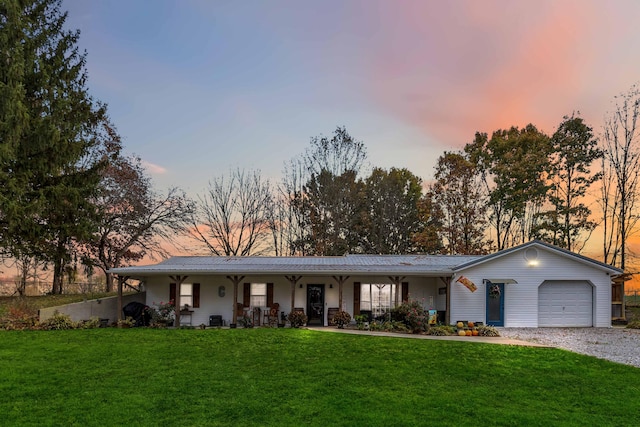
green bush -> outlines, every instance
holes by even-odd
[[[354,319],[356,321],[357,327],[360,330],[364,330],[368,328],[368,316],[364,315],[356,315],[355,314]]]
[[[94,316],[87,320],[79,323],[79,328],[84,329],[93,329],[100,328],[101,326],[101,322],[99,317],[95,316]]]
[[[399,322],[404,322],[404,323],[408,329],[415,333],[423,332],[428,329],[428,311],[424,309],[424,308],[420,302],[416,300],[409,299],[409,301],[404,302],[400,305],[392,310],[391,315],[392,320]]]
[[[439,336],[446,336],[455,335],[456,328],[452,326],[442,325],[437,325],[439,326],[434,326],[428,329],[427,332],[428,335]]]
[[[403,321],[385,321],[373,320],[369,326],[369,330],[373,331],[394,332],[406,333],[410,331],[409,330]]]
[[[71,319],[68,314],[59,313],[57,310],[52,317],[44,321],[39,324],[40,329],[45,330],[60,330],[77,329],[79,325]]]

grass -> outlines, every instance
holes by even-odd
[[[556,349],[334,334],[297,329],[202,330],[100,329],[92,330],[3,332],[0,341],[0,410],[3,425],[162,426],[270,425],[287,426],[364,425],[368,426],[407,425],[636,425],[640,420],[640,369]]]
[[[13,303],[17,300],[21,300],[37,309],[57,306],[77,302],[81,302],[88,299],[104,298],[108,296],[116,296],[118,292],[105,293],[107,292],[91,292],[93,293],[81,294],[44,295],[38,296],[26,296],[22,297],[10,296],[0,296],[0,310],[4,307]]]

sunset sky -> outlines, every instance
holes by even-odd
[[[88,51],[89,88],[95,97],[105,102],[129,152],[141,156],[159,189],[177,185],[193,195],[202,192],[210,179],[236,167],[261,170],[265,176],[278,181],[285,161],[303,152],[312,136],[330,135],[337,126],[345,126],[352,136],[366,143],[371,166],[407,168],[428,182],[437,158],[446,150],[457,150],[472,140],[476,131],[488,132],[513,125],[520,127],[530,123],[551,134],[564,117],[576,111],[599,133],[606,113],[612,110],[614,98],[640,80],[639,2],[634,0],[598,1],[583,0],[477,1],[394,1],[352,0],[330,1],[63,0],[63,8],[69,11],[68,27],[81,29],[80,47]],[[589,255],[597,257],[597,247]]]

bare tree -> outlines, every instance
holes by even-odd
[[[273,239],[273,244],[276,256],[308,255],[308,251],[302,242],[305,242],[308,229],[305,225],[305,219],[303,206],[307,201],[304,185],[309,176],[301,155],[285,163],[282,182],[278,185],[272,211],[269,216],[270,223]]]
[[[635,231],[638,220],[638,189],[640,174],[640,149],[637,131],[638,119],[640,111],[640,89],[635,85],[626,93],[615,97],[615,110],[605,118],[602,141],[604,154],[602,166],[603,180],[601,205],[603,210],[604,224],[604,261],[623,269],[627,268],[627,242]]]
[[[318,175],[323,171],[329,172],[335,176],[340,176],[347,172],[352,171],[357,174],[360,170],[367,156],[366,148],[362,142],[354,139],[347,131],[345,127],[337,127],[332,138],[322,137],[315,137],[311,138],[310,145],[304,155],[304,163],[307,168],[309,176],[314,175]]]
[[[204,244],[211,254],[219,256],[238,256],[259,255],[270,251],[269,236],[271,232],[269,219],[272,205],[272,195],[270,183],[261,177],[260,171],[247,172],[238,169],[230,172],[228,176],[222,175],[210,181],[208,191],[199,200],[195,213],[192,218],[192,236],[198,241]]]
[[[26,296],[27,285],[30,281],[33,283],[37,283],[42,268],[46,266],[46,263],[40,261],[35,258],[24,256],[21,258],[14,259],[13,262],[18,272],[16,279],[16,293],[21,296]]]
[[[168,257],[167,249],[179,234],[185,232],[191,218],[192,204],[183,192],[176,188],[169,189],[165,195],[153,191],[151,180],[146,174],[139,158],[127,158],[119,156],[111,160],[102,178],[99,196],[95,202],[100,212],[101,219],[98,229],[84,246],[84,264],[101,268],[105,274],[107,291],[113,291],[113,279],[108,270],[138,261],[145,256],[156,257]]]

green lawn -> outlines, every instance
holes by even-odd
[[[595,359],[560,350],[470,343],[347,335],[292,329],[196,330],[110,329],[87,330],[0,332],[0,425],[69,426],[198,426],[202,425],[255,426],[349,425],[354,426],[454,425],[577,425],[640,425],[640,369]]]

